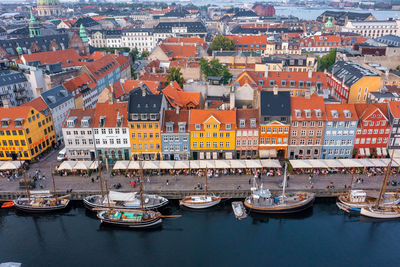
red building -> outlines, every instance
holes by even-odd
[[[271,17],[275,15],[275,10],[274,6],[270,5],[267,6],[263,4],[259,3],[260,4],[255,4],[252,9],[258,16]]]
[[[353,153],[356,158],[363,157],[385,157],[387,154],[387,149],[391,128],[389,123],[388,108],[387,103],[373,103],[369,104],[355,104],[355,108],[359,119],[354,145],[354,149]]]
[[[225,36],[230,39],[234,42],[236,50],[237,51],[248,51],[261,52],[265,50],[268,42],[267,37],[267,35],[260,35],[244,36],[235,35],[231,36]]]

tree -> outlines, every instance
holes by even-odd
[[[171,67],[169,71],[170,71],[168,75],[167,76],[167,82],[169,83],[175,81],[182,87],[183,87],[184,81],[185,83],[183,76],[181,72],[181,68]]]
[[[323,71],[327,69],[333,65],[335,63],[336,59],[336,49],[332,49],[328,54],[320,58],[321,57],[316,58],[318,59],[318,71]]]
[[[132,57],[132,62],[135,62],[138,58],[139,52],[137,48],[136,47],[134,48],[130,51],[131,59]]]
[[[224,85],[225,84],[229,83],[232,77],[233,77],[229,70],[227,66],[222,64],[217,60],[219,59],[213,59],[209,61],[207,59],[203,58],[200,61],[200,66],[202,74],[207,78],[211,76],[220,77],[222,77],[222,81]]]
[[[149,51],[145,50],[141,53],[141,58],[145,58],[149,55]]]
[[[235,46],[234,42],[230,39],[224,36],[220,35],[220,36],[215,37],[213,41],[211,42],[210,49],[211,52],[215,50],[223,50],[230,51],[235,50]]]

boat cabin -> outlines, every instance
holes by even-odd
[[[350,201],[354,203],[362,203],[366,201],[366,192],[361,190],[352,190],[350,193]]]

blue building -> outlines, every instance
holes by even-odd
[[[161,130],[162,150],[163,160],[188,160],[190,153],[190,137],[188,129],[189,110],[184,110],[180,111],[179,108],[176,110],[164,110],[164,116],[163,125]]]
[[[83,71],[87,73],[96,81],[98,94],[100,94],[106,87],[111,85],[120,80],[121,74],[120,66],[112,54],[108,54],[88,64],[83,67]]]
[[[324,107],[326,108],[327,120],[326,124],[325,129],[324,139],[322,149],[322,159],[351,158],[353,149],[355,136],[357,129],[358,117],[355,108],[353,104],[328,104]]]

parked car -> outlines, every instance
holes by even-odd
[[[63,148],[59,153],[57,157],[57,161],[64,161],[66,158],[66,148]]]

